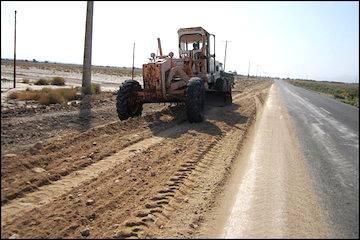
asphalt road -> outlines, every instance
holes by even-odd
[[[311,179],[322,206],[328,214],[330,223],[336,238],[359,238],[359,112],[358,108],[342,103],[338,101],[311,91],[300,88],[280,80],[275,82],[285,105],[294,123],[302,150],[305,158],[307,167],[310,171]]]

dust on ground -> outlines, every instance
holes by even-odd
[[[234,103],[227,107],[206,106],[205,121],[198,124],[191,124],[187,122],[183,105],[173,106],[158,104],[145,105],[143,116],[121,122],[117,119],[114,93],[103,93],[75,106],[64,106],[36,111],[29,110],[25,113],[9,112],[2,114],[2,132],[1,185],[1,204],[2,208],[1,231],[2,238],[7,238],[14,235],[23,238],[43,237],[48,238],[104,238],[149,237],[153,238],[172,237],[180,238],[193,236],[197,229],[202,225],[206,215],[211,209],[222,187],[235,158],[239,153],[249,128],[254,122],[258,108],[263,103],[272,82],[268,80],[236,78],[233,95]],[[83,103],[91,107],[91,112],[82,110]]]

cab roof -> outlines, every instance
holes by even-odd
[[[183,34],[196,33],[202,33],[206,35],[210,34],[203,28],[201,27],[190,27],[188,28],[180,28],[178,31],[178,33],[179,35]]]

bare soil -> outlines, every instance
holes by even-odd
[[[243,143],[272,82],[268,80],[250,80],[237,78],[233,94],[233,102],[231,106],[220,107],[215,105],[206,107],[206,120],[199,124],[191,124],[187,122],[183,105],[173,106],[158,104],[145,105],[143,116],[120,122],[117,118],[115,107],[115,96],[111,93],[103,93],[84,100],[77,106],[60,106],[51,109],[7,112],[1,115],[2,152],[1,163],[1,238],[7,238],[14,235],[21,238],[125,238],[129,237],[150,238],[174,237],[179,238],[191,237],[203,223],[206,215],[212,208],[214,202],[222,187],[235,158],[239,154]],[[37,141],[41,147],[35,151],[29,151]]]

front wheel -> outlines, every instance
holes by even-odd
[[[136,92],[141,90],[141,86],[140,86],[139,82],[132,80],[126,80],[119,88],[118,92],[117,93],[117,101],[116,103],[117,113],[120,120],[125,120],[131,117],[135,117],[141,115],[143,109],[142,102],[137,99],[136,94]]]
[[[191,79],[190,80],[186,92],[186,107],[187,115],[189,122],[193,123],[193,122],[197,123],[202,121],[204,116],[203,115],[204,106],[205,98],[205,90],[203,82],[200,78],[195,77]]]

